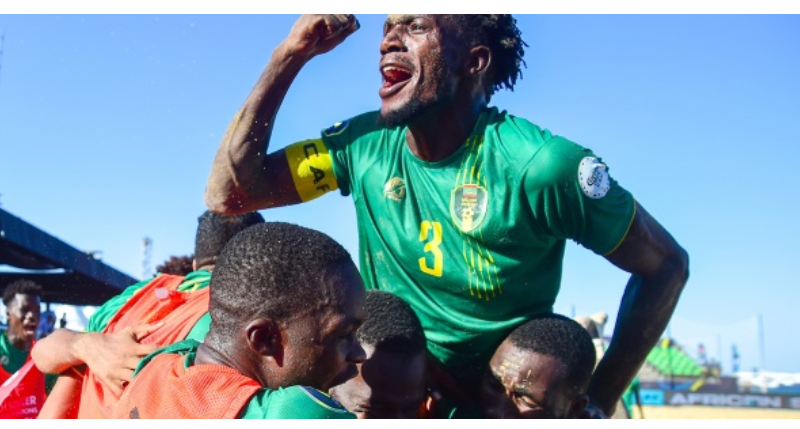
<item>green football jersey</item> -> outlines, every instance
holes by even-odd
[[[385,128],[376,124],[377,112],[366,113],[322,131],[323,151],[312,148],[314,140],[304,146],[306,153],[328,151],[341,194],[352,195],[358,217],[360,268],[367,288],[390,291],[404,298],[417,312],[425,329],[429,349],[458,379],[474,379],[483,370],[497,347],[511,330],[538,313],[551,312],[560,286],[566,239],[571,239],[600,255],[611,253],[625,237],[635,213],[634,198],[608,175],[608,167],[590,151],[525,120],[489,107],[481,115],[474,130],[462,147],[446,159],[434,162],[422,161],[411,153],[406,142],[407,127]],[[325,175],[311,167],[315,184],[325,180]]]
[[[313,388],[302,386],[292,386],[284,388],[272,389],[264,388],[258,391],[242,410],[238,418],[247,419],[354,419],[355,415],[347,411],[335,400],[327,394]],[[193,365],[197,349],[200,343],[193,340],[185,340],[160,349],[144,358],[136,368],[134,376],[144,369],[154,357],[164,353],[169,353],[185,355],[184,366],[188,368]]]
[[[8,374],[14,374],[27,362],[29,351],[19,349],[11,343],[6,334],[6,330],[0,330],[0,365]]]

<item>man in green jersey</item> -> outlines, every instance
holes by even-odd
[[[358,365],[359,372],[356,377],[330,390],[330,394],[359,418],[370,419],[418,418],[424,416],[426,366],[425,339],[420,321],[409,305],[396,295],[383,291],[371,290],[366,293],[365,303],[366,319],[357,332],[357,337],[366,354],[366,361]]]
[[[589,385],[590,414],[600,411],[609,414],[665,328],[688,277],[688,256],[670,234],[609,175],[607,165],[592,151],[488,104],[496,89],[512,88],[520,75],[524,43],[511,15],[389,15],[380,47],[381,110],[360,115],[323,130],[321,136],[270,153],[268,149],[274,119],[294,78],[311,58],[330,51],[360,27],[353,15],[303,15],[274,52],[262,75],[229,126],[214,161],[205,196],[209,209],[227,214],[304,202],[336,189],[355,201],[359,230],[361,270],[367,288],[395,292],[412,306],[422,321],[431,355],[431,374],[446,393],[474,403],[480,376],[493,352],[511,330],[538,314],[550,312],[559,290],[566,239],[572,239],[631,274],[618,314],[614,339]]]
[[[44,372],[58,374],[85,364],[108,391],[110,395],[119,396],[125,384],[130,381],[134,370],[142,358],[160,347],[155,344],[140,344],[139,340],[157,327],[149,325],[133,325],[114,333],[102,334],[106,327],[129,302],[134,295],[157,278],[144,280],[127,288],[120,294],[99,307],[89,320],[86,333],[60,329],[37,343],[32,352],[32,357],[38,367]],[[219,255],[226,243],[235,235],[250,226],[264,222],[263,218],[257,211],[228,217],[207,211],[199,217],[196,232],[193,266],[194,270],[185,276],[178,287],[178,291],[189,293],[200,291],[209,286],[212,271]],[[56,393],[49,398],[41,414],[42,418],[59,418],[75,416],[81,401],[80,389],[85,376],[74,372],[68,372],[59,378]],[[204,313],[190,330],[186,338],[202,339],[208,331],[210,320],[206,307]],[[96,418],[101,416],[91,414]]]
[[[231,240],[221,254],[211,281],[209,311],[213,322],[203,343],[191,340],[174,344],[145,358],[111,414],[115,418],[348,418],[354,417],[326,394],[329,389],[357,375],[357,364],[364,361],[365,354],[355,335],[365,316],[363,284],[357,269],[347,251],[337,242],[321,232],[287,223],[271,222],[249,227]]]

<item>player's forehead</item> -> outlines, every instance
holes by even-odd
[[[12,299],[9,303],[9,308],[15,308],[34,307],[38,308],[40,301],[38,296],[24,293],[16,293]]]
[[[385,23],[386,26],[395,25],[411,22],[418,17],[424,16],[426,15],[414,14],[388,14]]]
[[[426,19],[430,20],[434,22],[438,22],[437,15],[423,14],[391,14],[387,16],[384,26],[385,31],[396,25],[405,25],[410,23],[417,19]]]

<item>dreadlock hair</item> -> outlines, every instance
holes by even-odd
[[[14,299],[17,294],[32,295],[41,298],[43,291],[42,287],[38,284],[31,280],[25,279],[20,279],[9,284],[4,291],[2,300],[5,306],[8,307]]]
[[[357,338],[362,345],[369,345],[377,349],[402,356],[412,356],[419,353],[423,353],[426,349],[426,341],[420,320],[409,305],[402,299],[388,292],[375,290],[371,290],[366,293],[365,305],[366,319],[357,332]]]
[[[230,240],[221,253],[211,278],[209,310],[212,320],[209,336],[205,340],[223,347],[228,347],[235,342],[234,333],[242,325],[253,319],[261,317],[288,321],[295,317],[312,312],[322,312],[332,296],[339,292],[323,287],[323,277],[331,266],[342,264],[354,264],[348,252],[337,242],[322,232],[292,224],[280,222],[268,222],[249,227]]]
[[[490,49],[492,56],[489,79],[485,80],[487,86],[485,90],[489,98],[499,89],[506,88],[513,91],[517,80],[522,78],[521,68],[527,65],[523,59],[525,47],[529,46],[523,41],[515,18],[507,14],[496,15],[466,14],[464,15],[450,15],[450,19],[455,25],[458,38],[468,47],[483,45]]]
[[[587,387],[594,369],[596,356],[593,342],[588,332],[577,322],[567,317],[556,314],[545,314],[534,318],[516,328],[508,337],[509,341],[516,347],[522,350],[555,358],[565,366],[568,373],[567,377],[569,384],[574,393],[584,393]]]
[[[210,211],[205,211],[198,219],[198,225],[196,233],[194,258],[197,267],[214,264],[227,242],[238,233],[250,226],[264,222],[262,215],[257,212],[253,212],[236,215],[224,215],[215,213]]]
[[[174,255],[160,265],[156,267],[156,272],[174,275],[184,276],[193,271],[193,255],[177,256]]]

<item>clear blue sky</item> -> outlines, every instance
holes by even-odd
[[[800,237],[798,184],[800,130],[800,16],[739,15],[603,16],[519,15],[519,25],[528,44],[524,77],[514,92],[499,92],[492,103],[594,150],[610,165],[612,175],[675,236],[691,255],[691,276],[670,329],[673,336],[693,352],[700,341],[729,371],[731,343],[739,345],[744,370],[760,365],[756,316],[763,313],[768,370],[800,372],[800,349],[789,316],[797,314],[800,292],[796,270]],[[137,278],[142,274],[142,238],[153,238],[153,267],[170,256],[192,253],[196,217],[205,209],[202,198],[212,159],[227,125],[266,64],[273,48],[285,37],[296,15],[225,16],[217,15],[47,16],[1,15],[0,29],[5,35],[0,76],[0,206],[82,250],[101,250],[105,262]],[[333,123],[379,106],[378,48],[384,15],[359,15],[362,28],[335,51],[313,60],[296,80],[277,119],[272,149],[312,136]],[[571,243],[567,250],[564,279],[555,310],[568,315],[608,311],[613,323],[627,275],[587,250]],[[355,212],[350,199],[333,194],[304,205],[261,212],[269,220],[289,221],[324,230],[357,255]]]

